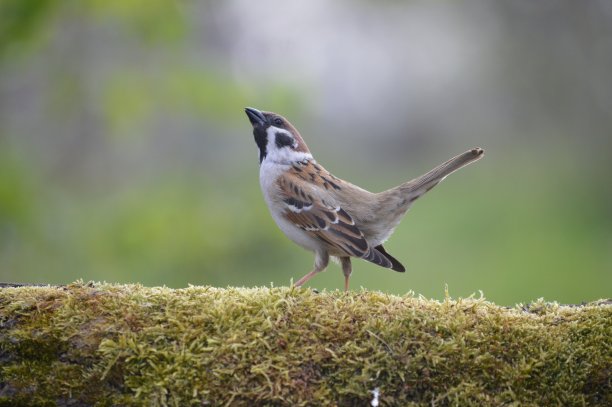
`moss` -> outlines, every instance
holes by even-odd
[[[103,284],[87,285],[76,283],[67,287],[21,287],[0,289],[0,405],[364,405],[371,403],[373,390],[379,388],[381,405],[566,405],[612,405],[611,372],[612,305],[605,301],[573,307],[541,302],[506,309],[481,299],[447,299],[441,302],[406,296],[400,297],[374,292],[315,292],[292,288],[233,288],[191,287],[179,290]]]

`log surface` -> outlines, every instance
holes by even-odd
[[[68,286],[50,287],[25,286],[0,288],[0,405],[64,405],[69,406],[110,405],[351,405],[370,406],[377,400],[380,405],[435,406],[458,405],[565,405],[612,405],[611,376],[612,305],[607,300],[576,306],[565,306],[541,301],[508,309],[477,298],[437,301],[411,296],[396,296],[375,292],[316,292],[293,288],[233,288],[193,287],[178,289],[124,285],[74,283]]]

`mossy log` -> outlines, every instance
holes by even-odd
[[[573,307],[538,301],[527,306],[501,307],[479,298],[433,301],[408,295],[399,297],[378,292],[317,292],[294,288],[233,288],[191,287],[183,289],[148,288],[137,285],[75,284],[63,287],[21,287],[0,289],[0,405],[100,405],[181,405],[328,405],[477,406],[612,405],[611,378],[612,306],[608,300]]]

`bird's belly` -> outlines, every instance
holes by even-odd
[[[283,216],[286,206],[279,201],[276,193],[276,182],[278,178],[289,166],[272,163],[264,161],[260,168],[260,181],[261,189],[270,212],[274,220],[283,233],[293,242],[310,251],[320,251],[322,247],[321,243],[307,232],[297,227]]]
[[[304,248],[311,251],[318,251],[321,247],[321,243],[310,235],[309,233],[297,227],[281,215],[277,215],[274,211],[271,210],[271,214],[277,225],[286,236],[295,243]]]

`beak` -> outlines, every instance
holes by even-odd
[[[267,124],[267,120],[263,113],[262,112],[258,110],[253,108],[247,107],[245,111],[250,121],[254,127],[258,126],[263,127]]]

